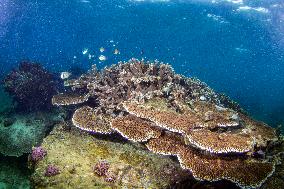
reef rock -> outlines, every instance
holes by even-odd
[[[110,140],[103,140],[99,137],[90,135],[80,131],[76,128],[72,128],[70,131],[66,131],[61,125],[57,125],[50,135],[44,139],[42,146],[47,152],[45,158],[34,165],[35,171],[32,177],[32,182],[35,188],[112,188],[166,188],[176,183],[187,179],[190,175],[189,171],[182,170],[177,162],[169,158],[148,152],[143,146],[138,144],[134,145],[130,143],[109,141]],[[108,163],[109,169],[109,173],[114,178],[108,178],[100,176],[94,170],[94,166],[103,161]],[[46,168],[51,165],[56,166],[59,170],[59,174],[49,177],[45,176]]]
[[[12,115],[7,119],[11,119],[14,121],[9,127],[5,126],[5,121],[7,118],[0,116],[0,123],[0,153],[7,156],[20,156],[26,153],[31,153],[32,147],[36,146],[41,143],[47,132],[53,125],[55,120],[52,120],[55,115],[51,113],[41,113],[37,112],[39,113],[19,114]]]

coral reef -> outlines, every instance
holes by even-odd
[[[48,165],[46,168],[44,175],[48,177],[54,176],[60,174],[59,168],[55,165]]]
[[[227,179],[237,183],[238,185],[246,187],[258,187],[273,173],[274,169],[274,164],[255,160],[251,158],[237,157],[232,156],[228,157],[217,156],[213,154],[210,155],[208,154],[205,155],[186,145],[185,145],[172,134],[166,134],[156,139],[152,139],[146,144],[148,149],[156,153],[164,154],[169,155],[176,155],[178,158],[183,168],[191,170],[194,177],[200,180],[217,181],[215,180]]]
[[[100,161],[95,165],[93,169],[95,173],[99,176],[106,176],[108,172],[110,165],[106,160],[101,160],[103,161]]]
[[[61,94],[60,97],[62,97],[60,101],[65,101],[63,98],[65,97],[67,101],[77,95],[85,95],[89,98],[88,103],[96,104],[99,103],[99,105],[96,109],[96,111],[102,112],[110,115],[114,117],[121,112],[122,108],[119,104],[125,100],[134,99],[140,101],[157,96],[162,96],[167,98],[174,102],[175,99],[183,99],[190,100],[205,99],[220,105],[220,101],[217,94],[205,84],[197,79],[191,79],[174,73],[173,68],[169,65],[155,61],[154,63],[148,62],[144,62],[144,60],[131,59],[129,62],[120,62],[110,67],[108,67],[99,72],[95,66],[86,74],[84,74],[76,80],[70,80],[65,82],[65,86],[73,88],[73,92],[69,95]],[[55,99],[54,101],[54,105],[60,105]],[[229,99],[225,103],[230,104]],[[56,95],[54,98],[59,99]]]
[[[109,119],[107,115],[97,114],[97,112],[92,108],[88,106],[83,106],[75,111],[72,118],[72,121],[75,126],[83,130],[89,131],[91,132],[95,132],[99,133],[108,134],[112,132],[112,130],[110,127]]]
[[[260,150],[266,151],[270,145],[278,140],[275,130],[265,124],[249,118],[237,104],[229,100],[226,96],[217,94],[205,84],[196,79],[187,78],[174,73],[173,69],[167,64],[156,62],[152,63],[132,59],[128,62],[119,63],[110,67],[104,68],[100,73],[95,67],[86,74],[75,80],[66,81],[66,85],[72,88],[71,96],[61,94],[60,98],[73,98],[72,95],[80,94],[87,98],[82,101],[77,100],[79,108],[74,112],[72,120],[73,124],[82,130],[105,134],[113,133],[115,131],[127,139],[136,142],[143,142],[150,151],[160,154],[176,156],[182,168],[190,171],[196,179],[203,181],[229,180],[244,188],[259,187],[272,175],[275,169],[275,162],[273,158],[267,159],[265,155],[261,158],[252,156]],[[104,131],[106,126],[109,132]],[[61,103],[53,103],[57,106]]]
[[[283,180],[284,174],[284,137],[282,136],[280,140],[276,143],[279,143],[276,145],[266,153],[266,155],[272,157],[276,157],[277,160],[275,172],[270,178],[268,178],[267,182],[265,182],[261,188],[262,189],[273,189],[284,188],[284,178]]]
[[[111,122],[111,128],[115,130],[120,133],[120,134],[126,138],[135,142],[142,142],[147,141],[152,138],[157,138],[161,135],[161,131],[159,128],[152,126],[152,122],[146,121],[135,116],[127,115],[129,116],[119,117],[115,119]]]
[[[32,184],[35,189],[44,188],[87,188],[85,189],[102,188],[166,188],[178,182],[181,182],[191,176],[188,172],[181,169],[177,162],[168,157],[165,157],[146,151],[143,146],[138,144],[135,146],[128,143],[120,143],[102,139],[88,134],[72,127],[70,131],[66,131],[63,125],[56,125],[51,133],[43,141],[42,146],[47,152],[45,158],[37,163],[34,168],[34,172],[32,176]],[[45,177],[45,173],[47,165],[56,165],[60,171],[60,174],[50,177]],[[100,176],[94,172],[94,167],[97,163],[104,161],[108,164],[99,165],[101,169],[106,170],[101,173],[106,176]],[[107,168],[107,173],[105,173]]]
[[[31,156],[30,156],[32,161],[35,162],[37,162],[41,160],[45,157],[47,152],[46,151],[44,148],[40,147],[34,147],[32,150]]]
[[[52,97],[52,104],[55,105],[61,106],[66,105],[79,104],[84,102],[88,100],[88,95],[71,94],[57,94]]]
[[[20,114],[14,114],[9,116],[9,118],[14,120],[13,124],[8,127],[5,127],[3,122],[0,121],[0,153],[4,155],[11,156],[20,156],[26,153],[30,153],[33,147],[39,145],[45,136],[47,132],[51,129],[55,122],[56,122],[57,114],[53,113],[49,113],[37,112],[38,113]],[[0,116],[0,120],[6,119],[6,116]]]
[[[56,92],[56,86],[53,75],[46,70],[39,64],[27,61],[23,61],[19,64],[19,68],[11,71],[5,78],[3,82],[4,88],[14,99],[18,104],[19,108],[23,108],[26,110],[33,111],[37,109],[45,109],[51,106],[50,102],[52,97]]]

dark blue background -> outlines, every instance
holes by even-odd
[[[247,3],[252,6],[263,6],[269,8],[269,13],[263,13],[255,11],[238,12],[235,4],[225,3],[214,4],[201,2],[191,3],[173,1],[168,3],[136,3],[120,0],[113,1],[107,0],[50,0],[0,0],[0,74],[4,75],[22,59],[28,59],[41,62],[49,69],[55,72],[67,71],[72,67],[77,66],[85,70],[95,63],[101,67],[114,63],[120,60],[127,60],[132,57],[140,58],[145,57],[151,60],[156,59],[172,64],[176,71],[187,76],[195,76],[206,82],[217,91],[226,93],[233,99],[237,101],[256,118],[263,120],[275,126],[284,121],[284,38],[283,34],[284,30],[283,2],[278,8],[271,5],[282,1],[264,1],[267,3]],[[97,58],[100,54],[99,47],[105,47],[104,55],[108,57],[107,61],[100,63]],[[90,53],[96,56],[91,61],[81,53],[84,48],[88,48]],[[116,47],[122,52],[120,55],[113,55],[113,51]],[[113,39],[115,43],[109,43]],[[116,44],[115,48],[111,45]]]

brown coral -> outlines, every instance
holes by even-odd
[[[228,108],[225,108],[212,103],[205,102],[199,101],[197,101],[193,103],[194,110],[199,117],[205,122],[208,128],[223,127],[239,126],[239,118],[238,113]]]
[[[95,67],[90,71],[76,80],[70,80],[64,84],[71,87],[75,94],[87,94],[82,96],[70,95],[53,97],[58,105],[74,104],[84,102],[96,107],[84,106],[76,110],[72,119],[74,125],[83,130],[101,133],[110,133],[115,130],[128,139],[137,142],[145,142],[148,149],[156,153],[177,156],[183,168],[191,170],[196,179],[213,181],[223,179],[231,180],[241,186],[250,187],[258,187],[274,171],[274,164],[258,161],[249,156],[248,150],[253,152],[254,147],[267,147],[270,142],[278,139],[274,130],[262,123],[254,121],[243,114],[239,106],[224,96],[217,94],[204,83],[196,79],[188,78],[174,73],[173,69],[169,65],[157,62],[151,63],[132,59],[128,62],[121,63],[105,68],[99,72]],[[259,174],[254,175],[255,171]]]
[[[178,158],[183,168],[188,169],[192,172],[194,177],[201,180],[215,181],[223,179],[231,180],[233,182],[237,183],[237,185],[242,186],[246,188],[253,188],[261,186],[264,181],[274,172],[275,167],[273,163],[263,162],[252,159],[246,159],[234,157],[221,157],[209,155],[203,155],[188,148],[183,148],[185,149],[178,154]]]
[[[153,127],[153,123],[131,115],[127,115],[129,116],[120,117],[116,118],[117,119],[112,120],[111,125],[112,129],[113,129],[120,133],[120,134],[126,138],[135,142],[143,142],[148,140],[152,138],[156,138],[160,136],[161,134],[161,130],[154,126]]]
[[[145,103],[129,102],[124,102],[123,105],[128,112],[142,118],[148,119],[154,122],[159,126],[173,132],[184,134],[190,143],[190,144],[207,151],[215,153],[223,153],[236,152],[241,153],[251,151],[253,148],[253,137],[247,134],[243,133],[241,129],[236,129],[235,133],[227,131],[227,132],[212,131],[209,129],[215,129],[219,127],[230,127],[239,125],[238,123],[231,119],[231,117],[234,112],[228,109],[223,108],[203,102],[195,102],[192,106],[193,111],[186,104],[179,104],[182,113],[179,113],[170,108],[168,103],[162,99],[152,99]],[[212,112],[209,120],[204,120],[204,116],[208,111]]]
[[[225,179],[230,180],[236,183],[240,186],[249,187],[257,187],[261,185],[274,171],[274,164],[270,163],[263,162],[248,158],[240,157],[225,157],[207,154],[203,154],[199,152],[191,147],[184,145],[182,141],[177,137],[173,136],[174,134],[165,133],[167,134],[155,139],[151,139],[147,145],[148,149],[156,153],[164,154],[169,155],[177,155],[178,158],[182,167],[191,171],[194,177],[201,180],[214,181]]]
[[[254,142],[253,137],[252,137],[247,134],[241,133],[223,132],[219,133],[217,132],[213,132],[209,130],[199,129],[201,130],[194,130],[186,134],[186,138],[188,139],[191,144],[200,149],[208,151],[212,153],[226,153],[233,152],[242,153],[252,151],[254,146]]]
[[[83,106],[75,111],[72,118],[72,121],[75,126],[81,129],[86,131],[100,133],[104,134],[108,134],[112,132],[112,130],[110,127],[110,119],[106,116],[97,114],[94,109],[88,106]]]
[[[174,101],[176,107],[174,107],[164,99],[160,98],[155,98],[143,103],[139,103],[134,101],[130,101],[122,103],[124,108],[130,113],[143,118],[149,119],[154,122],[158,124],[158,125],[174,132],[186,133],[192,129],[197,128],[204,128],[213,129],[217,127],[225,127],[238,126],[239,122],[237,113],[229,109],[217,106],[213,104],[206,102],[195,102],[190,106],[182,102]],[[177,108],[178,112],[174,109]],[[237,118],[234,117],[237,116]]]
[[[156,99],[159,101],[155,102],[152,102],[156,100],[152,100],[148,102],[150,103],[140,103],[132,101],[124,102],[123,105],[127,112],[142,118],[148,119],[156,123],[158,126],[174,132],[183,133],[184,133],[196,127],[203,127],[202,123],[201,122],[198,117],[197,117],[192,113],[193,114],[188,114],[186,115],[177,113],[176,111],[166,106],[166,101],[162,99]]]
[[[255,145],[258,147],[266,147],[268,144],[269,143],[273,141],[277,141],[278,139],[277,134],[276,136],[276,131],[274,128],[270,127],[264,123],[259,121],[256,121],[249,117],[243,114],[240,114],[240,117],[243,122],[243,124],[247,126],[245,130],[244,128],[244,132],[248,133],[253,137],[255,141]]]
[[[151,139],[146,145],[149,150],[155,153],[166,155],[178,155],[181,150],[180,149],[183,145],[182,137],[181,137],[178,135],[168,132],[165,133],[165,134],[155,139]]]
[[[52,97],[52,103],[53,105],[62,106],[66,105],[79,104],[87,101],[89,96],[89,95],[70,94],[57,94]]]

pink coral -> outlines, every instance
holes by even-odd
[[[36,147],[34,148],[33,149],[31,155],[31,159],[33,162],[37,162],[41,160],[46,156],[47,152],[44,148],[40,147]]]
[[[95,173],[99,176],[106,176],[109,168],[110,166],[108,162],[104,160],[103,161],[99,161],[94,167],[93,169]]]
[[[60,173],[59,168],[54,165],[48,165],[47,167],[44,175],[50,177],[50,176],[54,176]]]

